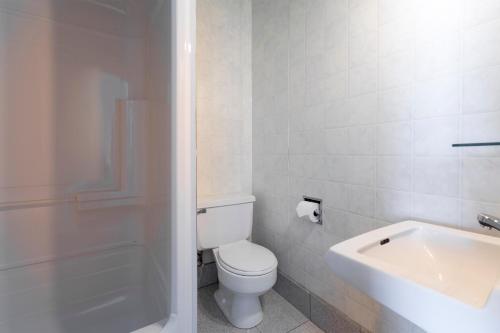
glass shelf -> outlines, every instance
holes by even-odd
[[[452,144],[452,147],[471,147],[490,146],[500,146],[500,142],[483,142],[479,143],[460,143]]]

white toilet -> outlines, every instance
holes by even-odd
[[[202,198],[198,200],[197,234],[197,244],[198,250],[205,250],[212,249],[216,261],[219,281],[219,287],[214,296],[218,305],[228,320],[235,326],[239,328],[252,328],[261,322],[263,317],[259,296],[269,291],[276,282],[278,261],[273,253],[265,247],[252,243],[247,239],[251,236],[253,215],[253,204],[255,197],[251,195],[231,195],[233,196]]]

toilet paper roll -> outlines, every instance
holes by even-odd
[[[318,210],[319,212],[319,204],[314,202],[306,201],[300,201],[296,208],[297,215],[301,218],[305,216],[308,216],[309,220],[314,223],[318,223],[319,221],[319,216],[315,216],[315,211]]]

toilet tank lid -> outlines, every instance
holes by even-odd
[[[239,193],[234,194],[221,195],[213,196],[209,196],[199,197],[197,201],[197,209],[208,208],[219,207],[233,205],[255,202],[256,199],[254,195]]]

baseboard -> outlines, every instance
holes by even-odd
[[[311,304],[310,299],[311,295],[309,291],[291,279],[279,272],[278,273],[277,281],[273,289],[277,292],[300,311],[308,318],[311,318]]]
[[[323,301],[322,299],[288,277],[280,272],[278,272],[278,279],[273,289],[299,310],[317,326],[328,333],[332,332],[353,333],[368,333],[370,332],[351,319],[341,311],[333,306]]]

